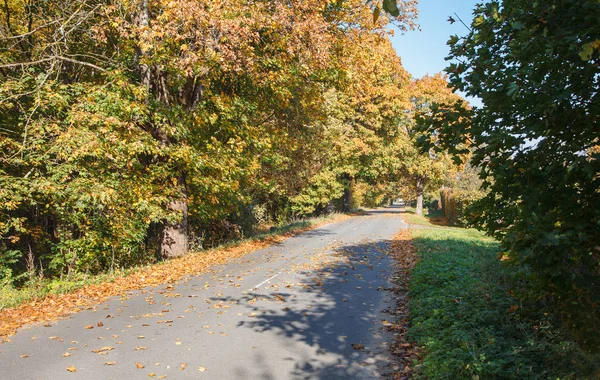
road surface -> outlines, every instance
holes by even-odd
[[[212,269],[209,273],[189,277],[179,283],[130,292],[125,296],[115,298],[45,327],[40,325],[23,328],[7,343],[0,345],[1,379],[145,379],[153,378],[180,379],[372,379],[387,378],[393,370],[393,359],[388,355],[387,344],[393,340],[384,329],[385,320],[392,318],[384,312],[393,305],[389,282],[393,272],[390,258],[385,255],[394,233],[407,226],[399,217],[399,208],[390,207],[318,228]]]

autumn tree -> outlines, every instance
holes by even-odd
[[[400,181],[405,183],[404,187],[413,189],[416,201],[416,215],[423,215],[423,194],[428,189],[435,189],[442,185],[448,173],[456,171],[456,166],[444,151],[435,151],[430,144],[423,148],[422,140],[426,140],[434,145],[437,137],[435,133],[425,133],[418,128],[418,121],[426,115],[430,115],[437,104],[453,104],[457,102],[463,104],[464,100],[452,92],[448,85],[447,79],[441,73],[433,76],[425,76],[412,82],[409,93],[410,107],[404,118],[399,131],[402,137],[397,140],[396,151]]]

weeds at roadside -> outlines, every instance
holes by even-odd
[[[576,346],[565,332],[560,330],[551,312],[544,310],[541,304],[525,304],[511,296],[519,284],[515,279],[515,269],[504,265],[499,259],[499,246],[497,242],[474,230],[460,229],[418,229],[412,231],[413,239],[420,261],[413,271],[409,295],[410,321],[411,325],[409,336],[421,349],[421,361],[415,368],[414,377],[435,379],[442,378],[486,379],[491,378],[533,379],[562,378],[597,378],[600,373],[600,357]]]

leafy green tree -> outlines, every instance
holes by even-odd
[[[592,347],[600,348],[600,337],[596,328],[600,323],[600,162],[600,156],[594,148],[600,142],[600,23],[598,19],[600,4],[597,0],[550,0],[527,2],[512,0],[486,2],[476,7],[470,32],[464,37],[452,36],[449,42],[451,49],[449,58],[456,60],[447,69],[453,86],[471,96],[482,98],[483,107],[470,111],[445,105],[436,109],[434,117],[424,124],[429,133],[441,133],[440,141],[450,148],[470,139],[474,150],[473,164],[480,167],[485,189],[490,192],[478,203],[478,224],[499,238],[513,261],[533,270],[537,291],[549,296],[561,305],[562,318],[580,340]]]

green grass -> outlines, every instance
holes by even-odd
[[[438,217],[443,217],[443,212],[441,211],[430,212],[428,209],[424,209],[424,216],[417,216],[415,213],[415,208],[407,206],[402,214],[402,216],[408,224],[432,227],[440,227],[440,226],[431,222],[431,218]],[[447,228],[453,228],[452,226]]]
[[[510,295],[522,284],[515,279],[515,269],[504,265],[498,260],[499,247],[498,243],[474,230],[419,229],[411,231],[420,259],[413,272],[410,289],[411,330],[410,336],[422,349],[421,361],[416,367],[416,378],[447,379],[476,379],[505,378],[520,379],[597,378],[600,373],[600,357],[584,352],[568,339],[567,334],[560,330],[549,312],[543,313],[541,305],[523,305]]]

